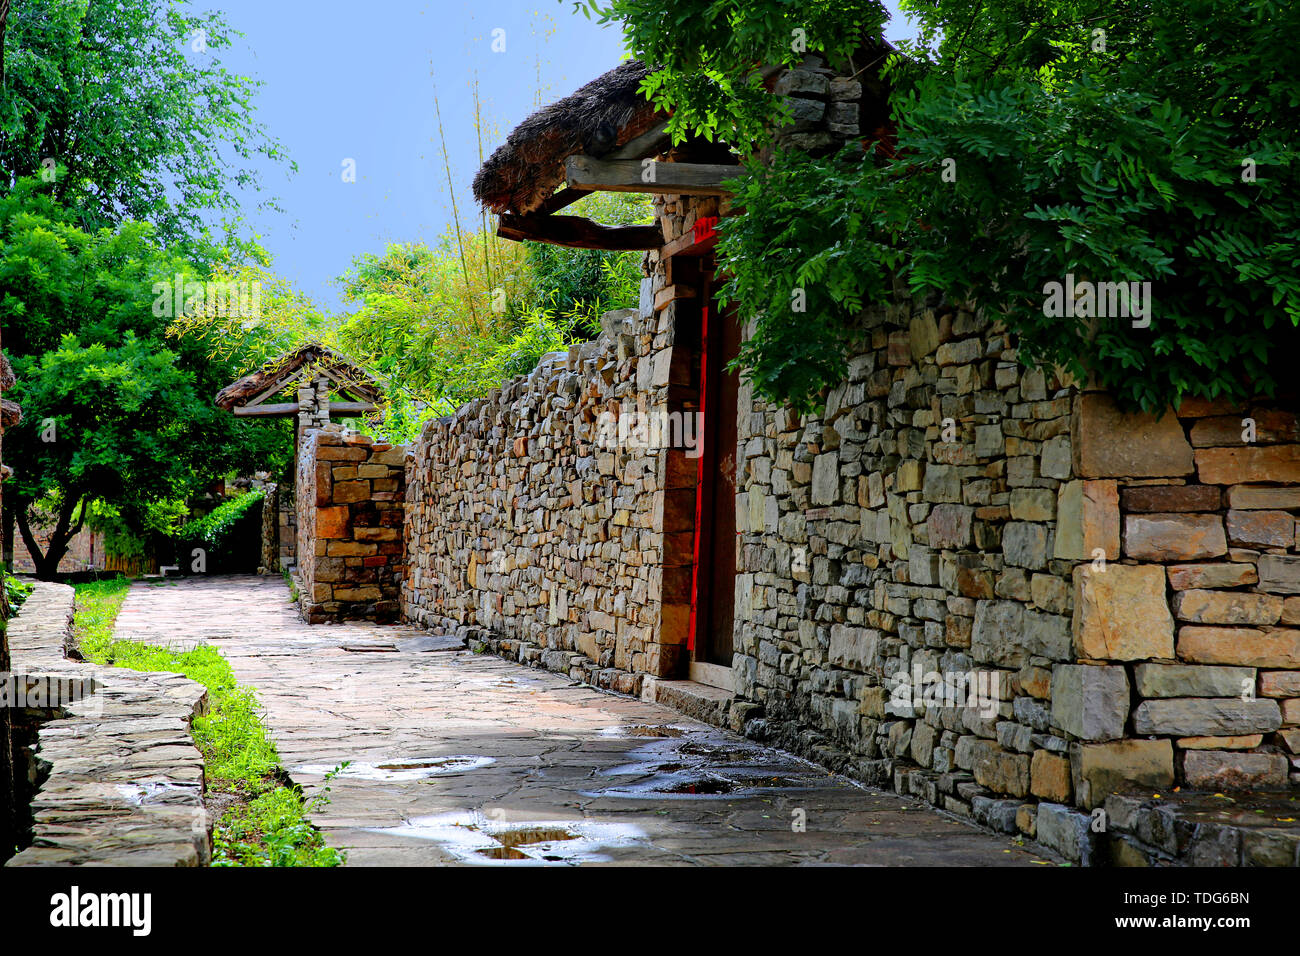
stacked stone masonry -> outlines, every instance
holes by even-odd
[[[1235,408],[1192,400],[1159,416],[1121,413],[1104,393],[1020,363],[1014,339],[973,304],[903,297],[861,315],[862,341],[817,418],[757,399],[742,379],[738,420],[733,692],[694,693],[685,682],[698,462],[670,443],[602,439],[601,422],[628,417],[657,419],[698,410],[702,282],[711,279],[711,255],[672,255],[708,234],[699,223],[731,213],[724,200],[667,195],[654,202],[666,246],[646,255],[640,309],[607,315],[599,339],[545,358],[534,372],[426,427],[408,466],[404,616],[427,626],[459,632],[479,647],[605,687],[702,708],[697,715],[1005,832],[1022,834],[1076,862],[1300,863],[1300,840],[1190,803],[1184,817],[1169,803],[1175,787],[1212,793],[1249,788],[1286,800],[1300,782],[1300,441],[1292,402]],[[839,75],[814,57],[772,81],[796,115],[783,143],[819,155],[882,125],[873,77]]]
[[[349,619],[392,620],[398,616],[404,557],[402,539],[406,479],[404,447],[378,443],[334,425],[304,432],[299,451],[295,497],[297,506],[297,584],[302,617],[312,623]]]
[[[870,346],[850,360],[847,380],[830,392],[823,417],[809,418],[742,396],[740,528],[735,723],[877,783],[886,783],[992,825],[998,797],[1005,830],[1033,831],[1033,800],[1090,811],[1121,790],[1282,788],[1300,783],[1300,600],[1300,557],[1295,556],[1300,473],[1294,409],[1188,402],[1159,416],[1121,413],[1105,393],[1080,391],[1056,375],[1021,368],[1011,338],[975,310],[908,302],[863,317]],[[912,692],[944,687],[932,677],[984,672],[998,705],[944,706]]]
[[[666,408],[671,367],[671,330],[649,310],[607,313],[599,339],[546,357],[532,374],[463,407],[454,416],[430,422],[414,450],[408,481],[407,549],[412,563],[403,594],[405,617],[428,626],[483,630],[564,658],[562,670],[579,668],[595,682],[637,693],[641,674],[670,674],[677,665],[689,607],[689,557],[675,568],[664,568],[665,540],[677,533],[673,507],[693,503],[695,475],[676,473],[664,448],[619,446],[602,440],[602,414],[650,414]]]

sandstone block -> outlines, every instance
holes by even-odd
[[[952,548],[956,549],[969,547],[971,540],[972,517],[974,509],[968,506],[949,504],[939,504],[934,507],[928,516],[927,523],[930,548]]]
[[[315,523],[316,538],[321,539],[345,539],[350,537],[350,511],[345,505],[318,508]]]
[[[1072,779],[1078,805],[1090,810],[1100,805],[1113,793],[1137,790],[1147,791],[1171,788],[1175,781],[1173,750],[1170,740],[1120,740],[1109,743],[1072,745],[1070,750]]]
[[[1094,570],[1091,564],[1075,566],[1073,571],[1075,591],[1073,629],[1077,656],[1090,659],[1113,660],[1142,660],[1150,658],[1172,658],[1174,654],[1174,625],[1165,596],[1165,575],[1162,568],[1155,566],[1109,564],[1104,571]]]
[[[1266,592],[1290,594],[1300,593],[1300,557],[1273,555],[1261,555],[1258,564],[1259,588]]]
[[[1277,623],[1281,616],[1283,607],[1283,599],[1277,595],[1215,590],[1187,589],[1176,593],[1174,597],[1174,609],[1179,620],[1195,623],[1233,625],[1269,625]]]
[[[1216,486],[1204,485],[1164,485],[1131,487],[1125,488],[1121,495],[1123,511],[1133,513],[1156,513],[1207,512],[1219,510],[1221,503],[1221,489]]]
[[[1285,698],[1300,697],[1300,671],[1264,671],[1259,674],[1259,694],[1266,697]]]
[[[1230,628],[1186,626],[1179,630],[1177,645],[1178,658],[1195,663],[1225,664],[1267,668],[1300,669],[1300,630],[1279,628],[1260,630],[1248,628]]]
[[[1078,395],[1071,425],[1076,474],[1085,478],[1136,477],[1180,477],[1191,473],[1194,467],[1193,450],[1171,408],[1159,415],[1121,411],[1110,396],[1099,391]]]
[[[1120,519],[1117,482],[1108,480],[1069,481],[1058,489],[1057,522],[1054,557],[1064,560],[1090,560],[1095,557],[1095,551],[1100,549],[1108,560],[1118,559],[1120,552]]]
[[[1223,750],[1234,749],[1247,750],[1259,747],[1264,737],[1261,733],[1251,735],[1219,736],[1203,736],[1179,738],[1176,742],[1177,748],[1185,750]]]
[[[1042,799],[1060,803],[1068,803],[1071,795],[1071,778],[1070,763],[1067,758],[1053,754],[1045,750],[1037,750],[1032,754],[1030,769],[1030,793]]]
[[[991,741],[979,740],[973,746],[973,763],[971,770],[977,783],[994,791],[1022,798],[1029,792],[1030,770],[1030,759],[1028,755],[1007,752]]]
[[[1277,445],[1263,446],[1253,445],[1236,448],[1202,448],[1195,451],[1195,464],[1201,481],[1208,484],[1231,485],[1265,482],[1272,483],[1300,483],[1300,445]]]
[[[1170,584],[1174,590],[1182,590],[1198,588],[1209,589],[1232,588],[1241,587],[1257,583],[1258,577],[1254,565],[1247,563],[1209,563],[1205,564],[1172,565],[1167,567]]]
[[[1184,758],[1184,777],[1188,788],[1216,791],[1223,790],[1263,788],[1286,786],[1288,763],[1286,757],[1280,754],[1265,754],[1199,750],[1187,752]]]
[[[1262,485],[1235,485],[1227,490],[1226,498],[1229,508],[1242,510],[1251,509],[1284,510],[1300,508],[1300,488],[1277,487]]]
[[[1187,561],[1217,557],[1227,552],[1227,543],[1222,520],[1217,514],[1156,514],[1125,516],[1124,550],[1127,556],[1144,561]]]
[[[1248,548],[1261,549],[1279,548],[1288,549],[1294,547],[1296,539],[1296,520],[1289,512],[1265,510],[1229,510],[1226,521],[1228,540],[1231,545]]]

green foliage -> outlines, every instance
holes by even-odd
[[[219,56],[239,36],[217,12],[196,12],[177,0],[126,0],[110,3],[76,0],[25,0],[9,8],[4,44],[5,81],[0,88],[0,165],[7,183],[44,172],[47,158],[56,162],[55,201],[79,210],[82,224],[93,229],[131,219],[152,221],[169,241],[186,241],[197,251],[207,245],[201,216],[214,210],[233,217],[238,211],[237,195],[259,185],[252,161],[256,155],[282,161],[282,149],[253,118],[252,98],[260,84],[223,68]]]
[[[295,789],[278,787],[244,804],[238,804],[224,816],[214,835],[214,866],[309,867],[330,867],[343,865],[346,855],[325,845],[320,834],[306,818],[302,798]]]
[[[678,143],[691,132],[733,144],[762,144],[785,115],[779,101],[765,93],[760,68],[766,64],[793,64],[807,52],[818,52],[835,61],[857,51],[866,39],[875,38],[888,15],[877,0],[610,0],[578,0],[577,8],[598,13],[602,22],[622,21],[629,52],[641,61],[661,67],[644,81],[643,90],[671,115],[668,129]]]
[[[224,502],[205,515],[187,522],[177,534],[178,539],[186,543],[200,543],[214,549],[223,547],[236,523],[253,507],[260,504],[265,499],[265,493],[259,490],[237,496]]]
[[[897,143],[821,159],[789,154],[751,175],[735,196],[746,215],[722,221],[719,249],[733,278],[722,293],[757,321],[757,334],[740,356],[760,394],[809,407],[819,402],[819,390],[843,377],[845,355],[854,347],[861,308],[890,299],[896,281],[913,291],[973,298],[1017,334],[1023,360],[1061,365],[1080,377],[1090,373],[1127,403],[1151,409],[1184,397],[1271,395],[1285,378],[1300,322],[1300,164],[1300,77],[1283,56],[1300,25],[1300,7],[1277,0],[1133,0],[1028,4],[1018,1],[915,0],[907,6],[925,27],[925,40],[891,63]],[[1093,282],[1152,282],[1151,326],[1134,328],[1130,318],[1046,316],[1046,286],[1069,275]],[[627,30],[633,50],[654,52],[683,38],[671,25],[704,3],[673,3],[658,21],[639,2],[610,5],[632,17]],[[746,0],[747,19],[764,26],[774,44],[789,20],[813,17],[820,4]],[[702,17],[687,35],[688,47],[728,49],[730,23]],[[734,108],[724,95],[702,89],[687,115]],[[807,312],[790,308],[797,288],[807,296]]]
[[[232,668],[215,648],[204,645],[185,651],[113,638],[114,621],[131,584],[123,577],[76,585],[75,635],[82,655],[91,662],[142,671],[177,672],[204,685],[209,693],[209,712],[193,720],[191,728],[196,745],[203,754],[208,790],[237,798],[216,827],[214,865],[301,866],[334,866],[343,862],[341,854],[324,846],[323,837],[305,819],[303,801],[297,789],[280,784],[279,754],[261,719],[260,707],[253,689],[238,685]]]
[[[11,574],[3,574],[3,598],[8,609],[8,614],[0,614],[0,620],[10,615],[23,605],[34,589],[30,583],[25,582]]]
[[[210,358],[196,342],[164,339],[167,318],[153,314],[154,282],[172,280],[179,272],[187,281],[202,277],[159,245],[150,226],[133,222],[92,233],[79,228],[39,182],[24,180],[0,200],[0,315],[18,383],[10,396],[24,406],[24,420],[6,434],[6,454],[22,464],[8,487],[25,541],[33,547],[24,527],[29,506],[48,501],[53,505],[56,529],[47,554],[37,557],[39,575],[48,579],[92,501],[113,509],[120,524],[131,533],[145,532],[161,506],[196,493],[215,475],[273,465],[290,456],[284,432],[237,420],[212,404],[211,395],[237,375],[237,362]]]
[[[527,242],[527,265],[532,273],[532,306],[546,308],[559,318],[575,315],[597,320],[606,311],[637,306],[639,294],[641,255],[637,253],[574,249],[550,244]],[[646,196],[630,193],[594,192],[575,203],[571,214],[590,218],[605,225],[629,225],[653,222],[653,207]],[[580,327],[568,331],[582,335]]]

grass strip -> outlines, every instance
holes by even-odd
[[[328,801],[328,779],[321,795],[306,803],[298,787],[287,782],[276,748],[261,719],[260,706],[253,689],[238,684],[231,666],[214,647],[204,645],[185,651],[113,638],[114,623],[131,584],[121,577],[77,584],[73,637],[84,658],[95,663],[142,671],[176,672],[205,685],[209,694],[209,712],[192,720],[192,735],[205,760],[209,805],[221,808],[214,832],[213,866],[337,866],[345,862],[345,854],[326,846],[321,835],[305,816]]]

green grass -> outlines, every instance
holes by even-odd
[[[142,671],[177,672],[204,685],[209,691],[209,713],[192,721],[192,735],[205,760],[209,795],[220,795],[229,803],[214,831],[214,866],[336,866],[344,862],[344,855],[324,845],[322,836],[306,819],[307,807],[298,788],[284,784],[278,753],[261,720],[259,704],[253,689],[239,685],[229,664],[212,646],[201,646],[185,651],[113,638],[113,625],[130,585],[124,577],[76,585],[75,638],[84,657],[92,662]],[[328,785],[310,809],[328,799]]]

